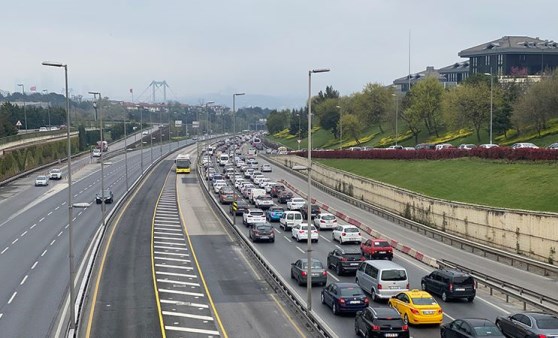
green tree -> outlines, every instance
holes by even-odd
[[[361,118],[361,122],[368,126],[373,126],[377,125],[381,133],[383,133],[382,123],[383,123],[389,111],[393,111],[394,101],[392,96],[393,90],[389,87],[385,87],[377,83],[368,83],[360,94],[355,96],[356,103],[359,117]]]
[[[319,119],[319,125],[325,130],[331,131],[334,135],[338,134],[337,126],[339,121],[339,108],[337,108],[339,103],[339,98],[329,98],[312,107],[314,108],[311,110],[317,114],[315,114]]]
[[[344,114],[341,120],[341,124],[343,132],[343,135],[347,135],[355,140],[357,144],[360,144],[359,140],[359,136],[363,129],[363,124],[360,122],[358,117],[352,114]]]
[[[416,116],[417,113],[422,120],[429,134],[435,134],[439,138],[439,130],[442,125],[442,99],[444,92],[444,88],[437,78],[430,76],[416,83],[411,89],[410,104],[410,108]]]
[[[286,110],[278,111],[274,110],[268,115],[267,120],[267,128],[270,134],[274,134],[278,132],[283,130],[288,127],[288,124],[290,111]]]

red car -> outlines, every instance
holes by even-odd
[[[382,239],[369,239],[360,244],[362,255],[368,259],[378,259],[388,258],[389,260],[393,260],[393,248],[390,243],[386,240]]]

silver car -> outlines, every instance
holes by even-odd
[[[49,181],[48,177],[44,175],[41,175],[37,177],[35,181],[35,186],[48,186],[48,181]]]

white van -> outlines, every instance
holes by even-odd
[[[251,203],[255,203],[256,198],[259,196],[265,196],[266,194],[266,193],[265,189],[253,188],[251,190],[249,194],[249,199]]]
[[[228,154],[222,153],[219,158],[219,164],[220,166],[224,166],[229,163],[229,158]]]
[[[388,299],[398,294],[409,290],[409,283],[406,269],[391,261],[379,260],[368,260],[361,263],[358,268],[356,274],[356,283],[365,291],[370,293],[372,300],[384,299]]]
[[[284,229],[285,231],[289,230],[293,227],[303,222],[303,218],[301,213],[298,211],[285,211],[279,221],[280,221],[280,227]]]

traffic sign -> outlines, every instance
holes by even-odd
[[[235,201],[233,202],[232,203],[232,209],[235,213],[238,209],[238,205],[236,201]]]
[[[16,127],[21,127],[22,125],[21,121],[18,120],[16,124]]]

